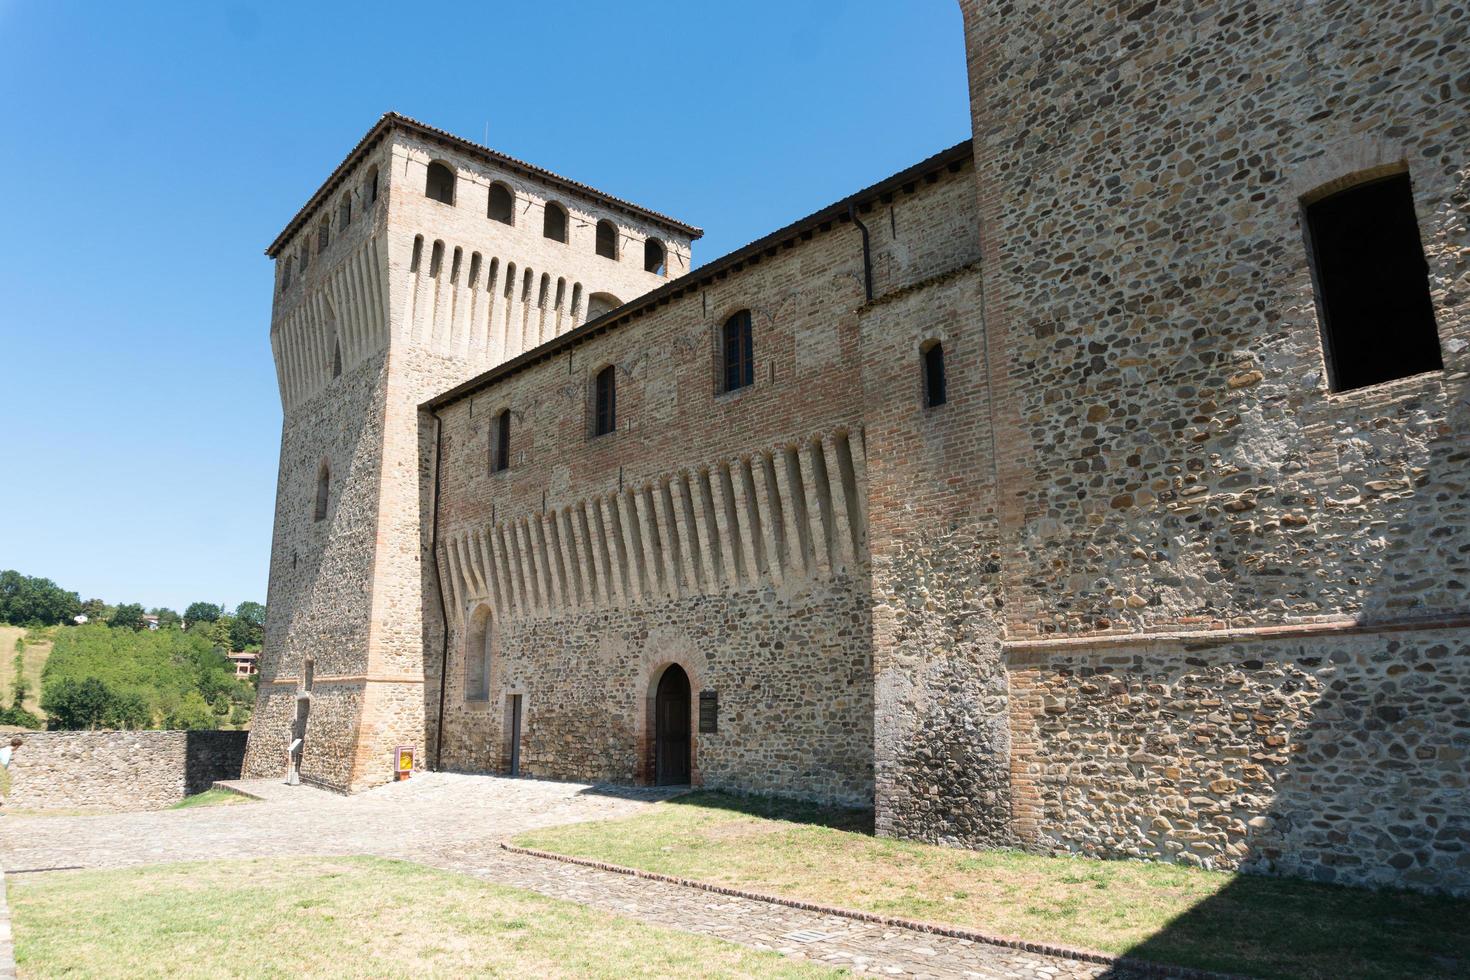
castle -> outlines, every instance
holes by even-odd
[[[555,778],[700,785],[875,806],[879,833],[961,845],[1158,860],[1470,893],[1470,397],[1470,13],[1458,4],[1368,5],[1302,0],[1274,4],[963,0],[973,137],[713,262],[691,265],[699,229],[398,115],[383,116],[268,248],[277,274],[271,337],[285,407],[262,679],[245,768],[350,792],[389,779],[397,746],[412,746],[428,767]]]

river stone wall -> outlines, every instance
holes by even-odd
[[[1211,868],[1291,874],[1319,881],[1465,892],[1470,889],[1470,640],[1462,629],[1238,641],[1210,648],[1197,641],[1176,641],[1073,653],[1019,654],[1011,665],[1012,780],[1018,840],[1029,849],[1100,857],[1161,859]]]
[[[249,732],[243,731],[104,731],[46,732],[23,735],[25,743],[14,755],[10,769],[11,789],[5,806],[17,809],[73,809],[143,810],[164,808],[208,788],[218,780],[239,778]]]

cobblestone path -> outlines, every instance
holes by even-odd
[[[656,924],[868,973],[896,976],[1010,978],[1033,980],[1126,976],[1113,968],[872,924],[501,851],[498,841],[526,830],[563,823],[628,816],[670,795],[669,791],[425,773],[407,781],[350,797],[265,781],[238,784],[266,799],[256,804],[169,811],[62,817],[9,815],[0,819],[0,866],[9,874],[34,874],[62,868],[99,868],[184,861],[304,855],[370,855],[405,859],[548,895]]]

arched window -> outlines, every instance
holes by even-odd
[[[752,321],[750,310],[740,310],[727,320],[722,329],[723,390],[729,392],[751,385],[754,379]]]
[[[546,238],[565,243],[567,239],[567,213],[560,205],[553,202],[547,202],[544,211],[543,235]]]
[[[923,394],[925,407],[932,408],[944,405],[947,400],[947,385],[942,344],[936,339],[924,345],[921,349],[923,380]]]
[[[622,305],[622,301],[613,294],[602,292],[591,293],[588,299],[588,307],[587,320],[593,320]]]
[[[368,175],[365,184],[365,197],[366,205],[370,207],[375,204],[378,198],[378,168],[375,166],[368,171]]]
[[[666,252],[662,243],[657,238],[648,238],[644,244],[644,271],[664,276],[666,268]]]
[[[603,436],[616,430],[616,389],[615,366],[609,365],[597,373],[594,384],[594,423],[593,432],[594,436]]]
[[[482,605],[471,618],[471,626],[466,635],[465,683],[465,701],[487,701],[489,697],[490,666],[493,634],[491,616],[488,608]]]
[[[608,258],[616,260],[618,256],[617,252],[618,236],[616,228],[610,221],[602,220],[597,223],[596,230],[596,254]]]
[[[502,183],[497,182],[491,184],[489,191],[488,218],[510,225],[514,225],[514,196],[510,188]]]
[[[420,270],[424,240],[422,234],[415,237],[411,258],[410,269],[410,273],[416,273]]]
[[[1332,391],[1350,390],[1444,368],[1443,358],[1429,283],[1429,271],[1420,234],[1410,175],[1402,171],[1331,192],[1304,204],[1311,267],[1328,376]]]
[[[429,198],[451,206],[455,203],[455,174],[446,164],[437,161],[429,164],[427,169],[425,195]]]
[[[324,214],[319,223],[317,242],[317,250],[319,254],[325,251],[329,245],[330,241],[330,224],[328,218]]]
[[[330,485],[330,472],[328,463],[324,460],[319,467],[314,510],[314,520],[319,522],[327,517]]]
[[[334,338],[333,362],[332,367],[332,376],[334,379],[340,376],[342,372],[342,360],[340,338]]]
[[[510,413],[508,409],[504,409],[496,417],[491,433],[490,447],[491,451],[491,473],[501,472],[508,469],[510,457]]]
[[[346,229],[350,225],[352,218],[352,200],[349,192],[342,199],[339,205],[338,214],[338,231]]]

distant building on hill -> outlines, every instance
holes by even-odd
[[[245,651],[236,651],[226,654],[235,668],[236,678],[246,678],[257,673],[259,654],[255,652]]]

